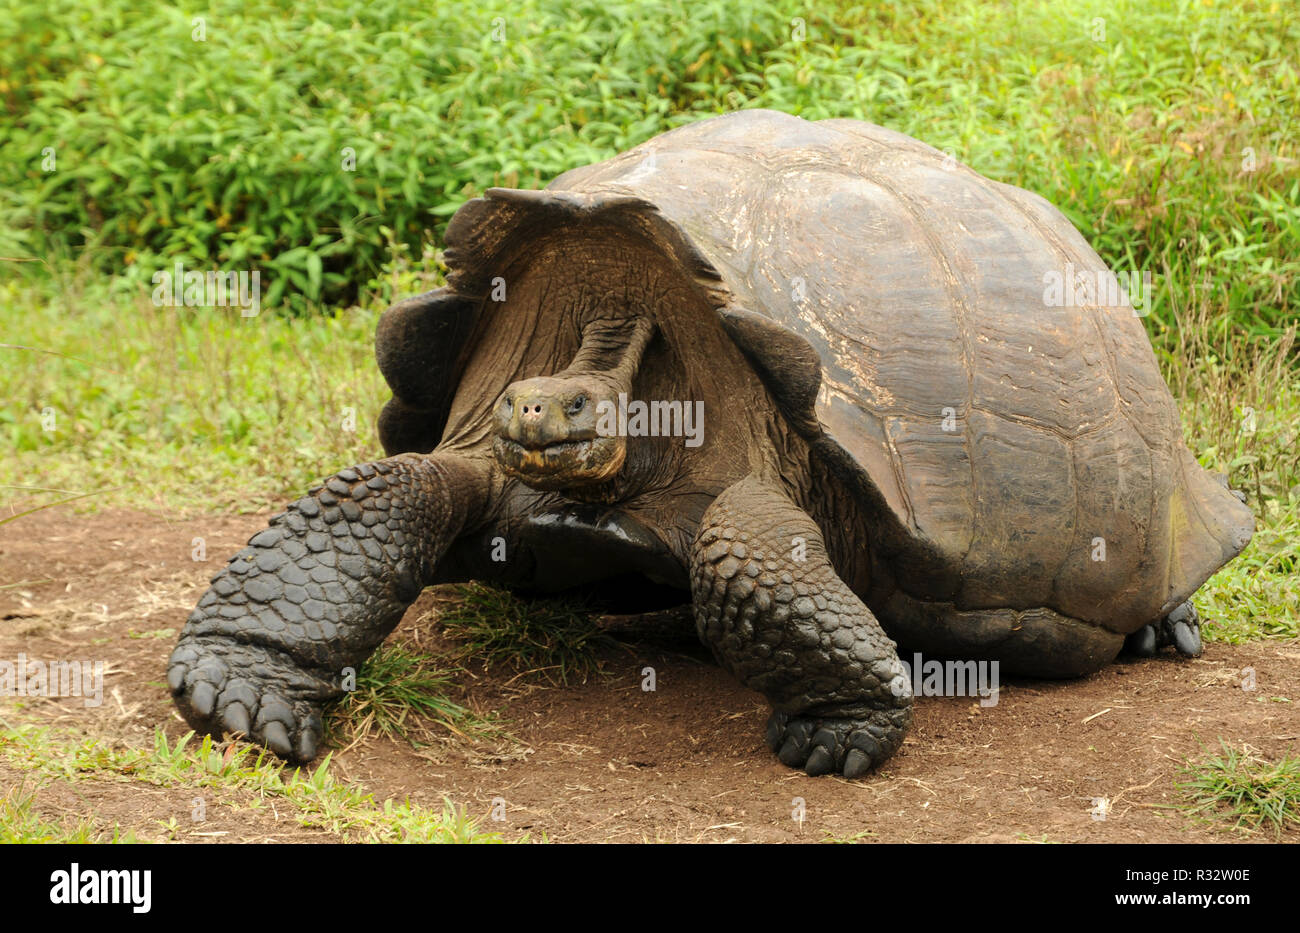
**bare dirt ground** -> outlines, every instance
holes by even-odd
[[[897,842],[1145,842],[1226,841],[1244,837],[1183,814],[1174,781],[1186,760],[1225,741],[1274,759],[1300,746],[1300,642],[1260,641],[1238,646],[1211,644],[1200,660],[1158,659],[1118,663],[1092,677],[1072,682],[1004,681],[997,705],[983,708],[973,698],[922,698],[905,746],[881,771],[860,782],[803,776],[780,765],[762,741],[766,704],[712,664],[698,646],[641,643],[605,653],[605,676],[563,687],[532,683],[510,671],[469,670],[460,677],[465,701],[480,709],[499,709],[519,742],[505,754],[449,741],[415,748],[401,740],[372,738],[335,754],[334,774],[385,797],[440,808],[445,796],[509,839],[530,833],[557,841],[715,841],[820,842],[831,838]],[[175,636],[212,575],[268,518],[249,514],[172,521],[158,512],[116,511],[87,516],[49,510],[0,527],[0,659],[103,659],[107,667],[104,705],[87,710],[79,699],[0,699],[0,718],[67,727],[122,744],[149,747],[157,724],[173,739],[187,731],[172,706],[162,679]],[[188,812],[193,791],[126,781],[55,781],[36,793],[42,816],[96,816],[157,838],[157,822]],[[330,833],[302,828],[275,809],[213,807],[201,833],[181,832],[182,841],[334,841]],[[436,592],[430,591],[408,613],[393,637],[430,649],[437,645]],[[0,787],[32,780],[0,760]],[[643,693],[641,670],[655,667],[658,689]],[[489,820],[494,797],[506,801],[505,822]],[[207,561],[191,560],[195,537],[205,538]],[[1247,667],[1255,669],[1256,690],[1240,687]],[[1106,819],[1095,819],[1097,798],[1110,801]],[[799,797],[807,818],[793,819]],[[1270,833],[1243,838],[1271,842]],[[1292,829],[1281,839],[1300,841]]]

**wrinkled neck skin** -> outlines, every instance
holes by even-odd
[[[582,375],[607,381],[615,391],[630,392],[633,381],[655,329],[653,322],[645,317],[625,318],[613,317],[595,320],[584,328],[581,347],[570,365],[556,376],[573,376]]]

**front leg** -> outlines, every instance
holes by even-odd
[[[180,712],[195,729],[206,733],[239,732],[287,759],[306,761],[314,757],[323,732],[322,709],[327,702],[342,696],[343,668],[359,666],[386,637],[434,574],[437,562],[454,539],[479,517],[487,499],[488,473],[484,467],[456,456],[407,454],[341,471],[276,517],[218,573],[186,623],[170,659],[167,679]]]
[[[774,706],[766,737],[782,762],[815,775],[835,772],[854,779],[888,758],[899,747],[911,718],[912,692],[893,643],[870,611],[837,575],[827,556],[820,531],[811,518],[775,486],[751,476],[726,489],[705,512],[692,552],[691,585],[698,632],[722,665],[748,686],[763,693]]]

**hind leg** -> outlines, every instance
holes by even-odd
[[[1127,652],[1140,657],[1152,657],[1163,647],[1173,645],[1178,653],[1187,657],[1196,658],[1202,654],[1199,615],[1189,599],[1163,619],[1147,625],[1127,637],[1124,647]]]

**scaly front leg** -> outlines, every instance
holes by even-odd
[[[322,708],[341,695],[344,668],[357,668],[379,645],[433,576],[436,564],[453,540],[481,516],[489,484],[487,468],[465,459],[436,453],[425,456],[408,454],[343,470],[280,514],[219,572],[187,621],[169,663],[167,678],[180,712],[194,728],[204,733],[240,732],[286,759],[306,761],[314,757],[323,731]]]
[[[811,518],[774,485],[750,476],[724,491],[706,511],[694,544],[691,565],[691,586],[698,633],[722,664],[748,686],[763,693],[774,707],[768,726],[768,742],[783,763],[815,775],[835,772],[854,779],[888,758],[899,747],[911,718],[912,692],[894,646],[870,611],[839,577],[827,557],[821,533]]]

